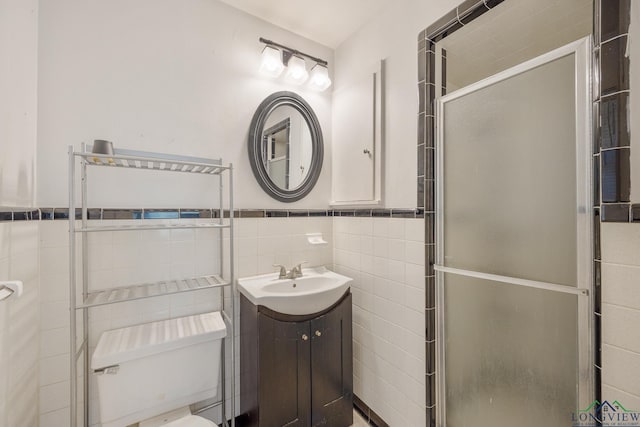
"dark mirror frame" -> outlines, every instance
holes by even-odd
[[[319,122],[313,110],[303,98],[293,92],[281,91],[268,96],[258,107],[252,119],[249,130],[248,145],[249,159],[254,176],[264,191],[276,200],[288,203],[297,201],[308,195],[317,182],[322,168],[324,153],[323,137]],[[291,106],[302,114],[310,130],[312,145],[312,155],[310,167],[306,177],[298,187],[292,190],[283,189],[277,186],[269,176],[264,163],[262,146],[264,126],[271,112],[279,106]]]

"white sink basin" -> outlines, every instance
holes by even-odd
[[[241,293],[255,305],[261,305],[280,313],[294,315],[303,315],[316,313],[328,308],[339,300],[349,288],[352,279],[329,270],[323,267],[307,268],[302,269],[303,276],[295,279],[278,279],[278,273],[274,273],[238,279],[238,287]]]

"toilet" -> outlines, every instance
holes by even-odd
[[[149,323],[107,331],[101,335],[91,361],[91,368],[97,379],[100,424],[104,427],[122,427],[138,423],[140,427],[214,427],[215,423],[190,413],[189,405],[203,400],[215,398],[219,384],[222,340],[226,335],[226,326],[219,312],[208,313]]]

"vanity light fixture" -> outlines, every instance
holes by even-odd
[[[287,66],[287,70],[285,76],[285,80],[293,84],[300,85],[306,82],[310,74],[307,72],[305,59],[300,56],[294,54],[290,58]]]
[[[260,68],[260,72],[270,77],[276,78],[280,76],[285,67],[282,61],[281,54],[280,50],[274,47],[268,45],[263,49],[262,56],[262,60]]]
[[[330,87],[332,83],[331,79],[329,77],[328,70],[326,66],[320,64],[316,64],[312,69],[309,84],[311,88],[319,91],[323,91]]]
[[[328,62],[324,60],[304,53],[297,50],[263,38],[259,38],[260,42],[266,45],[262,53],[262,62],[260,68],[261,73],[270,77],[275,78],[279,77],[286,66],[285,80],[292,84],[301,85],[308,81],[309,86],[314,90],[323,91],[330,87],[332,83],[328,71]],[[315,63],[311,71],[311,79],[307,70],[306,60],[307,58]]]

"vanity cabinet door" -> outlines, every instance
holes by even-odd
[[[260,425],[275,427],[285,426],[290,427],[307,427],[310,423],[310,349],[309,322],[289,322],[279,321],[259,313],[259,350],[260,358],[259,367],[260,377],[259,382],[260,394]]]
[[[352,363],[352,298],[350,293],[341,303],[331,311],[310,321],[311,331],[311,402],[312,426],[327,426],[346,427],[351,425],[353,420],[352,394],[353,390]]]

